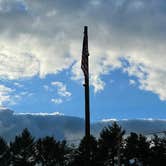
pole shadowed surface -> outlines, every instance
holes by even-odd
[[[86,165],[90,165],[90,153],[89,149],[90,143],[90,108],[89,91],[89,61],[88,56],[89,58],[88,43],[88,28],[86,25],[84,28],[83,49],[82,50],[82,56],[81,67],[83,71],[85,80],[84,84],[85,92],[85,131],[86,147],[86,151],[87,151],[86,155],[86,159],[87,159],[85,163]]]

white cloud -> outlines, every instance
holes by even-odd
[[[5,103],[7,103],[11,101],[11,97],[10,94],[14,91],[12,89],[3,85],[0,85],[0,104],[1,108]]]
[[[55,16],[56,14],[56,10],[51,10],[53,11],[48,11],[50,12],[46,13],[46,16],[51,17]]]
[[[47,91],[52,91],[52,89],[47,85],[43,85],[43,88]]]
[[[40,116],[51,116],[49,115],[54,116],[58,116],[56,115],[61,116],[65,115],[64,114],[59,112],[54,112],[50,113],[46,112],[38,112],[36,113],[14,113],[14,115],[27,115]]]
[[[161,121],[165,122],[166,120],[166,119],[161,119],[147,118],[137,118],[133,120],[129,119],[118,119],[113,118],[109,119],[103,119],[98,122],[104,122],[108,123],[106,122],[119,121],[155,121],[153,122],[157,121]]]
[[[24,98],[27,97],[34,95],[33,94],[27,91],[22,91],[18,92],[14,89],[13,89],[10,87],[8,87],[5,85],[0,84],[0,105],[1,109],[2,107],[6,108],[3,106],[9,106],[18,104],[22,99],[24,96]],[[15,84],[15,86],[22,87],[22,85],[20,84]]]
[[[105,84],[100,78],[98,75],[93,75],[91,78],[92,85],[94,86],[94,91],[95,93],[103,90],[105,85]]]
[[[68,91],[66,87],[66,85],[65,85],[61,82],[52,82],[51,85],[52,85],[56,87],[57,87],[57,92],[59,96],[64,97],[70,97],[72,95],[71,92]]]
[[[0,60],[0,77],[11,79],[30,77],[37,75],[43,77],[48,74],[55,74],[68,68],[74,63],[72,70],[74,79],[82,80],[82,72],[80,68],[80,63],[82,39],[82,29],[84,25],[89,25],[89,31],[90,67],[91,83],[94,87],[96,92],[104,89],[105,82],[100,77],[105,74],[109,74],[114,69],[120,68],[132,76],[136,76],[140,85],[140,89],[150,91],[158,95],[162,100],[166,100],[166,71],[165,67],[166,57],[166,49],[165,45],[166,37],[166,23],[165,19],[166,15],[166,5],[164,0],[160,0],[156,1],[152,0],[144,1],[146,0],[114,0],[102,1],[87,0],[83,1],[79,0],[72,0],[69,5],[66,0],[56,1],[49,0],[45,2],[24,0],[20,1],[15,0],[13,1],[0,1]],[[129,61],[130,66],[124,66],[120,59],[122,57]]]
[[[51,85],[57,88],[57,92],[58,98],[52,98],[51,101],[52,102],[56,104],[60,104],[64,102],[64,101],[68,101],[70,98],[72,94],[72,93],[67,90],[66,86],[63,82],[59,82],[57,81],[55,82],[51,82]],[[49,86],[48,88],[50,89]]]
[[[136,83],[136,81],[131,79],[130,78],[129,83],[130,85],[134,86]]]
[[[51,101],[52,102],[56,104],[60,104],[64,102],[63,101],[61,98],[52,98]]]
[[[17,87],[19,88],[23,87],[23,85],[17,82],[12,83]]]
[[[112,118],[110,119],[102,119],[101,122],[107,122],[118,121],[117,119]]]

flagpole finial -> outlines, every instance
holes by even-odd
[[[87,33],[88,29],[88,26],[84,26],[84,33]]]

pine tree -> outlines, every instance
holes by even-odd
[[[162,166],[165,166],[166,160],[166,139],[165,137],[161,138],[156,135],[155,134],[153,139],[152,140],[151,153],[150,157],[151,155],[150,164],[152,166],[158,165]]]
[[[125,132],[115,121],[111,126],[106,127],[101,131],[99,141],[99,154],[98,158],[100,158],[100,162],[101,164],[109,166],[110,165],[115,165],[115,161],[120,164],[120,159],[122,154],[121,151],[122,144],[123,140],[123,136]]]
[[[149,164],[150,150],[150,143],[147,139],[146,137],[141,134],[139,135],[138,148],[138,158],[140,162],[144,165],[148,165]]]
[[[127,137],[125,141],[126,141],[126,146],[124,151],[126,163],[126,165],[135,165],[135,161],[138,156],[138,135],[135,133],[130,133],[130,136]],[[130,162],[131,160],[133,164],[130,164]]]
[[[84,137],[81,141],[79,145],[77,154],[75,158],[75,164],[78,165],[85,165],[86,155],[87,150],[86,149],[86,137]],[[97,154],[98,150],[97,145],[97,141],[91,134],[90,138],[90,142],[89,146],[90,152],[90,165],[92,166],[96,166],[97,164]]]
[[[14,142],[11,142],[10,144],[11,158],[12,156],[11,160],[11,164],[13,164],[13,166],[33,166],[35,164],[34,151],[34,138],[33,138],[28,130],[29,129],[24,129],[21,135],[20,136],[16,136]]]
[[[125,150],[124,152],[126,161],[126,165],[138,165],[138,163],[142,164],[143,165],[148,165],[149,163],[149,159],[150,155],[149,153],[150,151],[149,146],[150,148],[150,143],[145,136],[141,135],[142,134],[138,135],[135,133],[130,133],[130,136],[127,137],[125,141],[126,141],[126,145]]]
[[[10,161],[10,155],[9,148],[7,144],[3,138],[1,136],[0,138],[0,165],[4,166],[8,166]]]
[[[35,151],[36,155],[36,162],[45,166],[55,166],[64,165],[65,160],[66,148],[66,141],[58,142],[52,137],[46,136],[45,138],[41,139],[39,139],[36,143],[36,153]]]

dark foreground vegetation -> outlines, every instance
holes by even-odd
[[[155,135],[150,139],[149,139],[143,135],[138,135],[135,133],[130,133],[130,135],[124,138],[125,131],[119,126],[115,123],[113,123],[112,126],[108,126],[102,130],[98,139],[92,136],[91,135],[90,154],[90,158],[91,166],[113,166],[117,164],[127,166],[131,165],[134,166],[166,166],[166,137],[159,137]],[[0,166],[85,166],[85,161],[86,151],[85,138],[83,138],[78,146],[67,145],[66,141],[56,141],[53,137],[47,136],[43,138],[37,139],[33,138],[28,130],[24,129],[21,135],[15,137],[15,141],[8,143],[2,138],[0,138]]]

